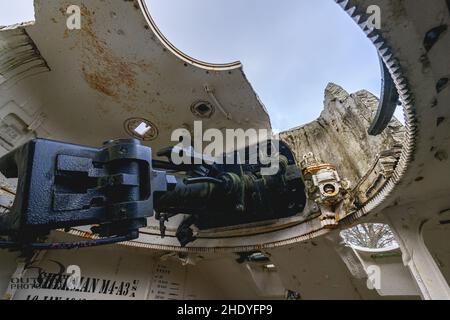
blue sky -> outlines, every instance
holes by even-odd
[[[269,112],[274,129],[285,130],[312,121],[318,117],[323,108],[323,92],[328,82],[333,82],[340,85],[350,92],[366,89],[379,96],[381,80],[379,63],[376,50],[360,29],[333,0],[151,0],[146,0],[152,16],[166,37],[181,50],[195,58],[206,61],[219,63],[240,60],[244,65],[244,71]],[[0,26],[34,19],[32,0],[2,1],[0,3]]]

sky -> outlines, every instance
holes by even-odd
[[[240,60],[243,64],[246,75],[269,112],[274,130],[283,131],[315,120],[323,110],[324,90],[329,81],[341,86],[350,93],[365,89],[379,97],[381,83],[380,68],[377,54],[375,48],[360,29],[342,9],[332,0],[156,0],[146,0],[151,15],[165,36],[178,48],[194,58],[208,62],[223,63]],[[12,1],[0,0],[0,25],[7,25],[19,22],[34,20],[32,0],[18,0]]]

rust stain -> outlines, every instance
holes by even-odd
[[[84,67],[82,70],[83,71],[83,75],[85,79],[91,88],[104,94],[111,97],[117,97],[118,95],[112,89],[112,83],[110,78],[106,77],[103,76],[97,73],[88,73]]]
[[[133,104],[138,104],[137,97],[137,93],[139,86],[137,79],[137,69],[146,72],[150,71],[151,65],[143,63],[129,62],[125,58],[117,56],[104,40],[100,39],[94,29],[94,21],[91,13],[85,5],[81,5],[81,12],[83,20],[82,32],[84,44],[83,45],[83,65],[82,72],[84,78],[91,88],[103,94],[113,98],[116,102],[121,104],[124,110],[129,114],[137,109]],[[122,101],[126,103],[119,103]]]
[[[137,107],[136,106],[132,106],[128,104],[124,104],[123,107],[126,112],[127,110],[127,113],[132,113],[136,111],[137,109]]]

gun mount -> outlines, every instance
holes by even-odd
[[[102,148],[95,148],[41,139],[36,139],[13,151],[0,160],[0,169],[7,178],[19,178],[18,191],[13,207],[7,215],[0,216],[0,235],[9,236],[12,241],[0,243],[1,247],[14,248],[29,247],[33,248],[60,249],[108,244],[138,238],[140,228],[147,226],[147,219],[156,213],[156,219],[160,220],[161,236],[165,235],[164,222],[177,214],[185,214],[189,217],[179,226],[177,237],[183,247],[196,239],[192,227],[203,228],[244,223],[290,216],[302,211],[306,202],[306,197],[300,171],[290,150],[282,143],[280,148],[278,172],[270,176],[261,175],[261,169],[265,166],[260,163],[217,164],[177,165],[170,162],[152,161],[152,149],[142,145],[136,140],[118,140],[106,142]],[[91,231],[101,239],[80,243],[47,244],[37,241],[46,237],[51,230],[91,225]],[[172,147],[161,153],[170,155]]]

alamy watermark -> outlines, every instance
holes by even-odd
[[[81,30],[81,8],[77,5],[71,5],[67,8],[66,13],[68,16],[66,23],[68,30]],[[377,5],[371,5],[367,7],[366,12],[368,16],[367,24],[370,28],[375,29],[381,29],[381,8]]]
[[[279,169],[279,141],[277,135],[273,134],[271,130],[265,129],[225,129],[221,130],[212,128],[203,131],[203,125],[202,121],[195,121],[193,132],[183,128],[176,129],[171,136],[171,142],[179,142],[174,148],[171,155],[171,160],[175,165],[189,164],[187,165],[204,163],[211,164],[239,164],[262,165],[261,172],[262,175],[274,175],[278,173]]]
[[[80,30],[81,28],[81,10],[79,6],[75,5],[72,5],[67,8],[66,14],[67,12],[68,17],[66,21],[66,25],[69,30]]]
[[[381,8],[377,5],[371,5],[367,8],[366,12],[369,16],[367,20],[367,26],[372,29],[377,29],[377,30],[381,29]]]

